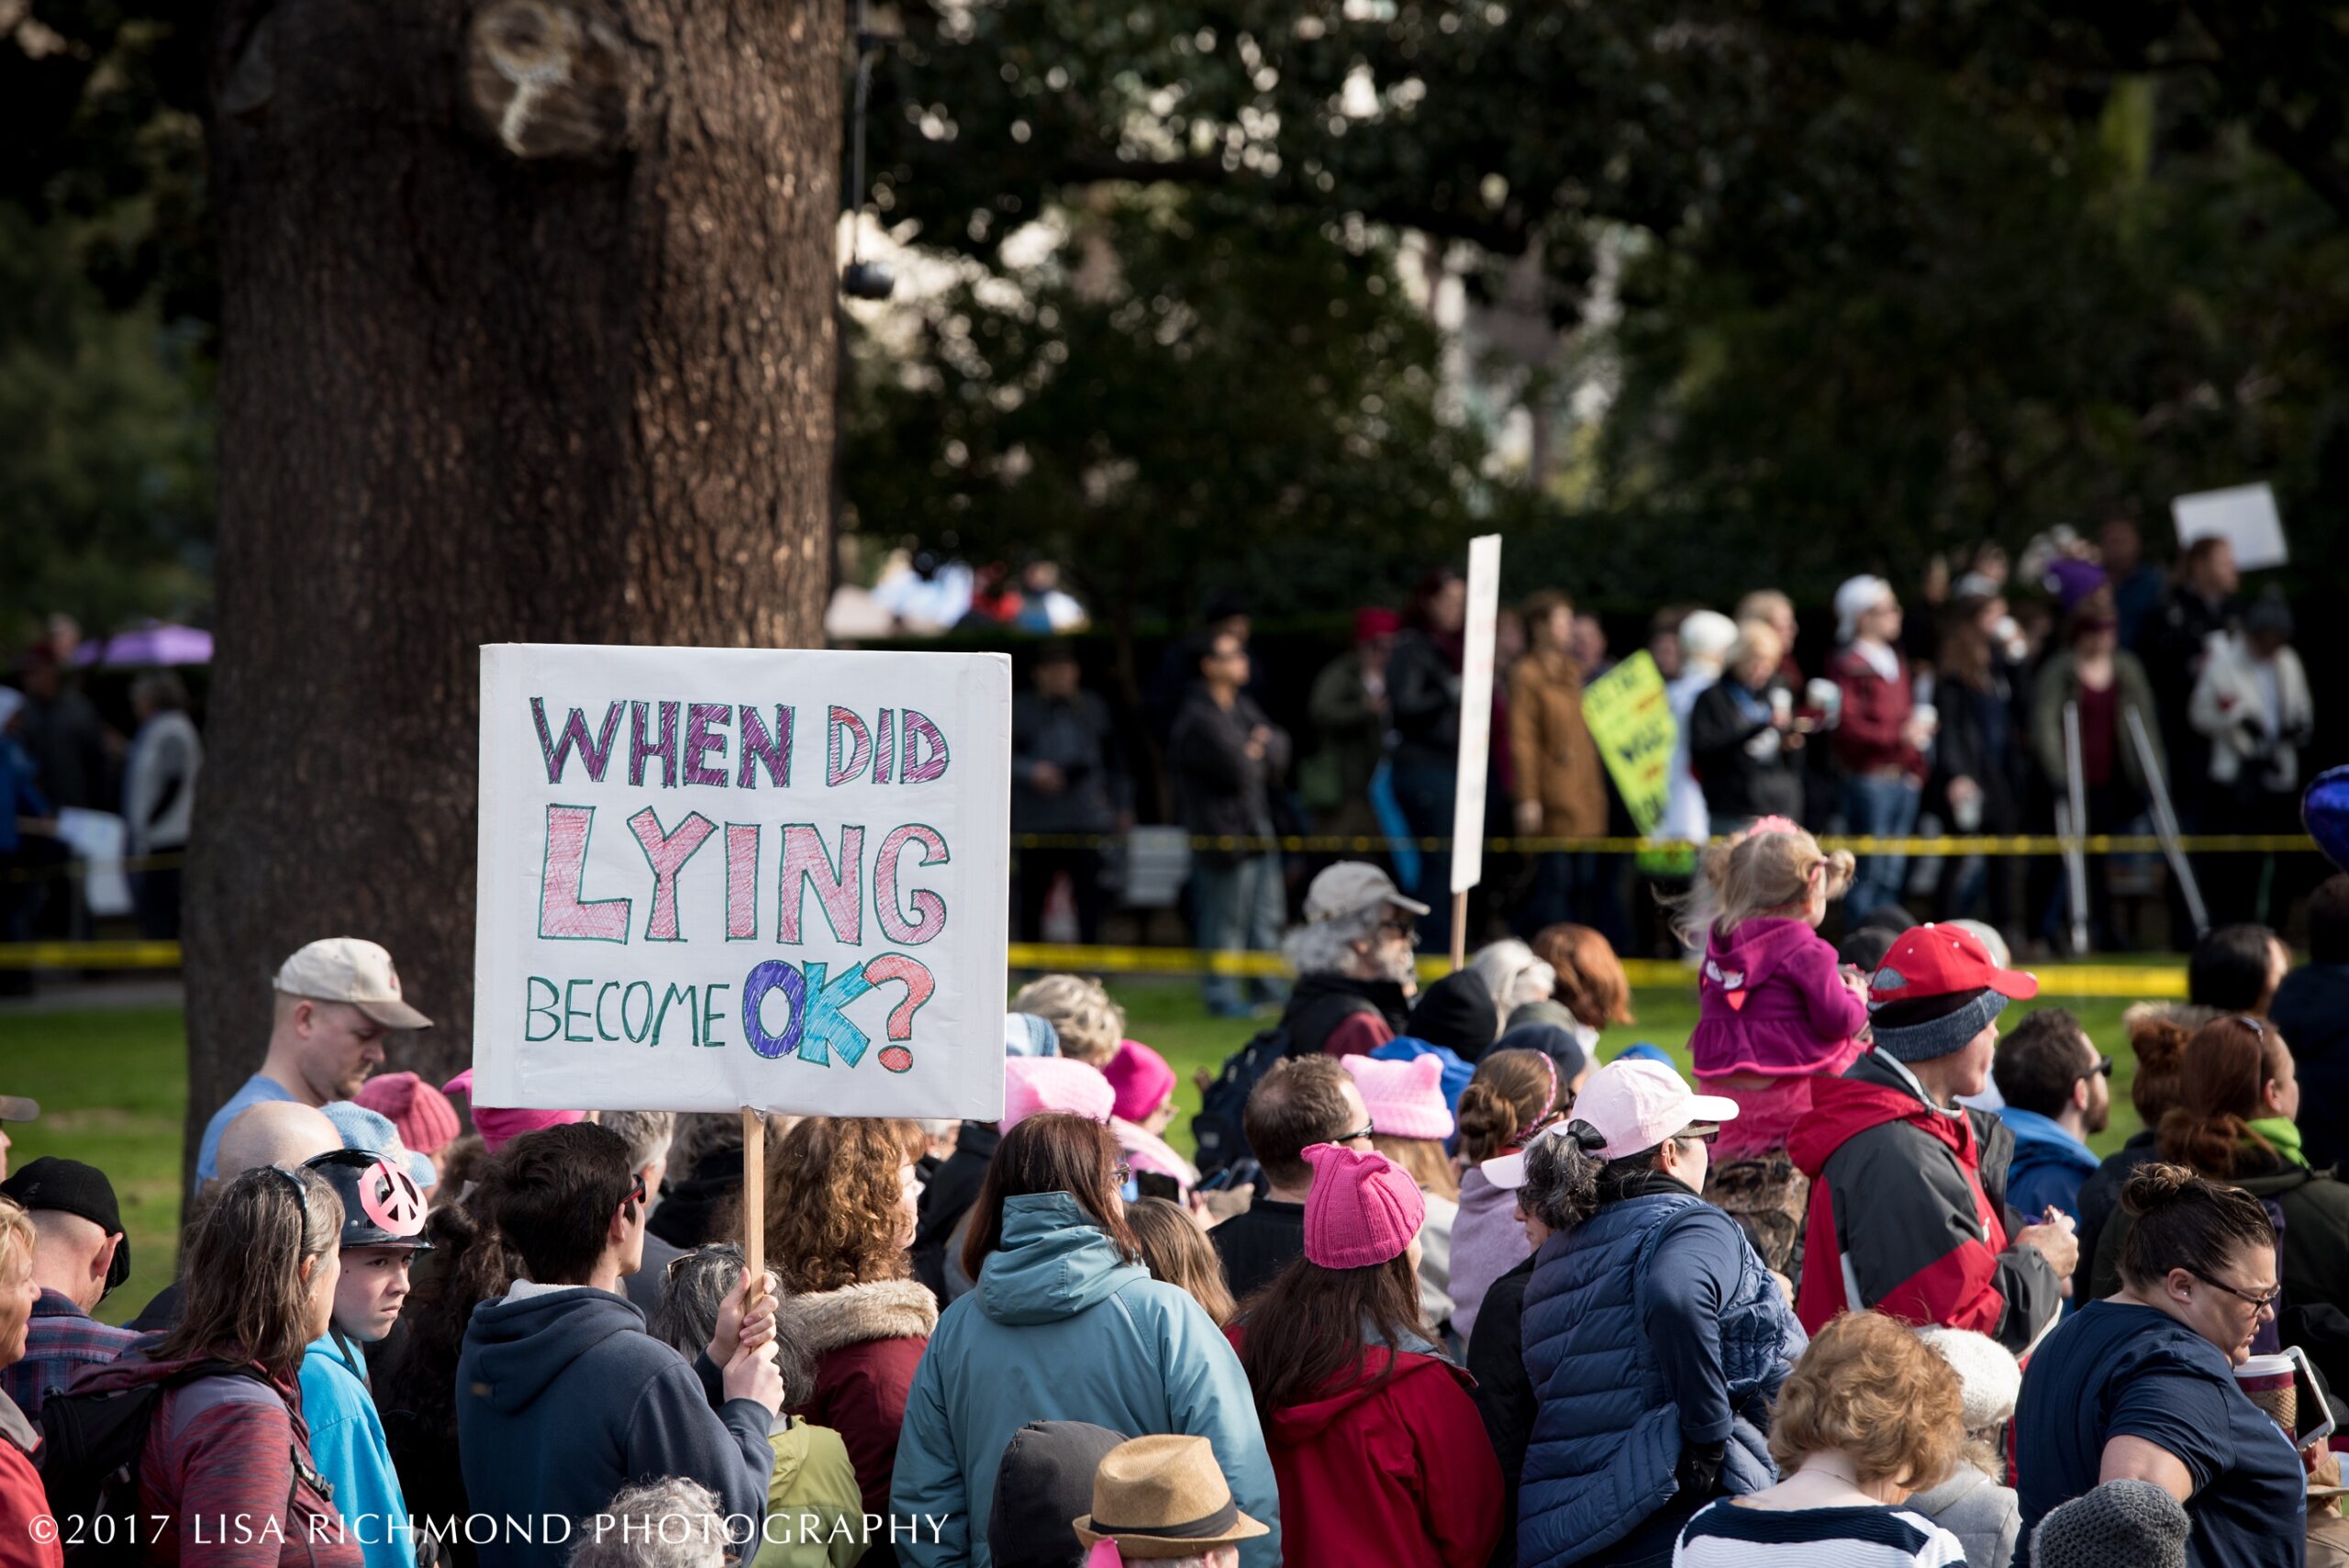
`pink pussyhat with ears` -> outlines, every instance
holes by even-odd
[[[1337,1144],[1317,1144],[1301,1151],[1313,1172],[1305,1211],[1304,1249],[1308,1261],[1326,1269],[1352,1269],[1383,1264],[1406,1252],[1425,1221],[1425,1199],[1410,1175],[1380,1154],[1353,1151]]]
[[[1449,1139],[1454,1129],[1454,1117],[1446,1103],[1442,1086],[1442,1059],[1431,1053],[1397,1062],[1360,1055],[1344,1056],[1341,1063],[1354,1080],[1377,1132],[1397,1137],[1436,1140]]]
[[[998,1128],[1006,1132],[1031,1116],[1047,1113],[1074,1114],[1105,1125],[1114,1113],[1115,1093],[1099,1069],[1070,1057],[1006,1057],[1005,1108]]]
[[[518,1109],[484,1106],[474,1101],[472,1105],[473,1119],[487,1151],[495,1153],[515,1138],[533,1131],[585,1120],[584,1110]],[[441,1086],[444,1094],[464,1093],[472,1101],[473,1069],[468,1068]]]

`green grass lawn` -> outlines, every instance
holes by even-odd
[[[167,1006],[0,1016],[0,1091],[39,1100],[43,1115],[34,1125],[10,1128],[12,1166],[45,1154],[68,1155],[97,1165],[111,1175],[122,1205],[135,1267],[128,1283],[106,1300],[98,1316],[117,1323],[132,1316],[172,1277],[179,1210],[178,1179],[185,1096],[182,1017],[178,1008]],[[1194,1070],[1214,1070],[1258,1025],[1209,1018],[1189,983],[1143,980],[1111,987],[1129,1012],[1130,1034],[1159,1049],[1178,1070],[1183,1113],[1169,1134],[1179,1146],[1189,1146],[1188,1114],[1198,1106]],[[1600,1048],[1603,1058],[1642,1039],[1664,1046],[1687,1068],[1686,1040],[1697,1018],[1694,988],[1683,991],[1647,990],[1635,996],[1638,1023],[1610,1031]],[[2126,1088],[2134,1063],[2121,1029],[2122,1001],[2099,998],[2070,1002],[2101,1051],[2116,1058],[2113,1126],[2094,1141],[2100,1151],[2110,1151],[2136,1129]],[[2051,989],[2046,1005],[2060,1003],[2061,969],[2041,970]],[[2009,1026],[2027,1007],[2008,1014]]]

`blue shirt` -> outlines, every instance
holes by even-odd
[[[2226,1355],[2201,1336],[2154,1308],[2104,1299],[2087,1304],[2051,1334],[2032,1356],[2023,1379],[2015,1422],[2015,1465],[2021,1524],[2014,1568],[2030,1568],[2030,1539],[2047,1512],[2098,1485],[2104,1446],[2115,1436],[2133,1436],[2157,1445],[2185,1464],[2196,1490],[2185,1506],[2192,1526],[2187,1546],[2188,1568],[2303,1568],[2305,1542],[2303,1471],[2283,1429],[2240,1391]]]
[[[2078,1195],[2082,1184],[2101,1164],[2096,1153],[2049,1117],[2004,1105],[1996,1112],[2016,1139],[2016,1150],[2010,1163],[2006,1190],[2006,1204],[2028,1223],[2037,1223],[2051,1206],[2078,1222]]]
[[[300,1374],[303,1418],[308,1428],[312,1464],[332,1486],[332,1500],[351,1540],[358,1542],[368,1568],[414,1568],[417,1553],[408,1512],[358,1351],[330,1332],[306,1347]]]
[[[295,1101],[296,1095],[272,1078],[256,1072],[208,1121],[201,1141],[195,1173],[199,1182],[217,1175],[217,1147],[225,1128],[248,1107],[261,1103]]]

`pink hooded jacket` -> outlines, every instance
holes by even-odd
[[[1787,917],[1747,919],[1728,935],[1714,928],[1701,969],[1699,1020],[1689,1040],[1695,1072],[1707,1077],[1745,1072],[1772,1076],[1836,1075],[1855,1062],[1864,1048],[1855,1037],[1866,1022],[1865,1005],[1839,981],[1837,952],[1807,921]]]

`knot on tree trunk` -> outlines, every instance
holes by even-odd
[[[617,24],[598,8],[560,0],[495,0],[474,13],[467,40],[467,97],[487,131],[514,156],[529,159],[557,157],[591,158],[617,153],[628,145],[633,107],[640,95],[634,53]]]

